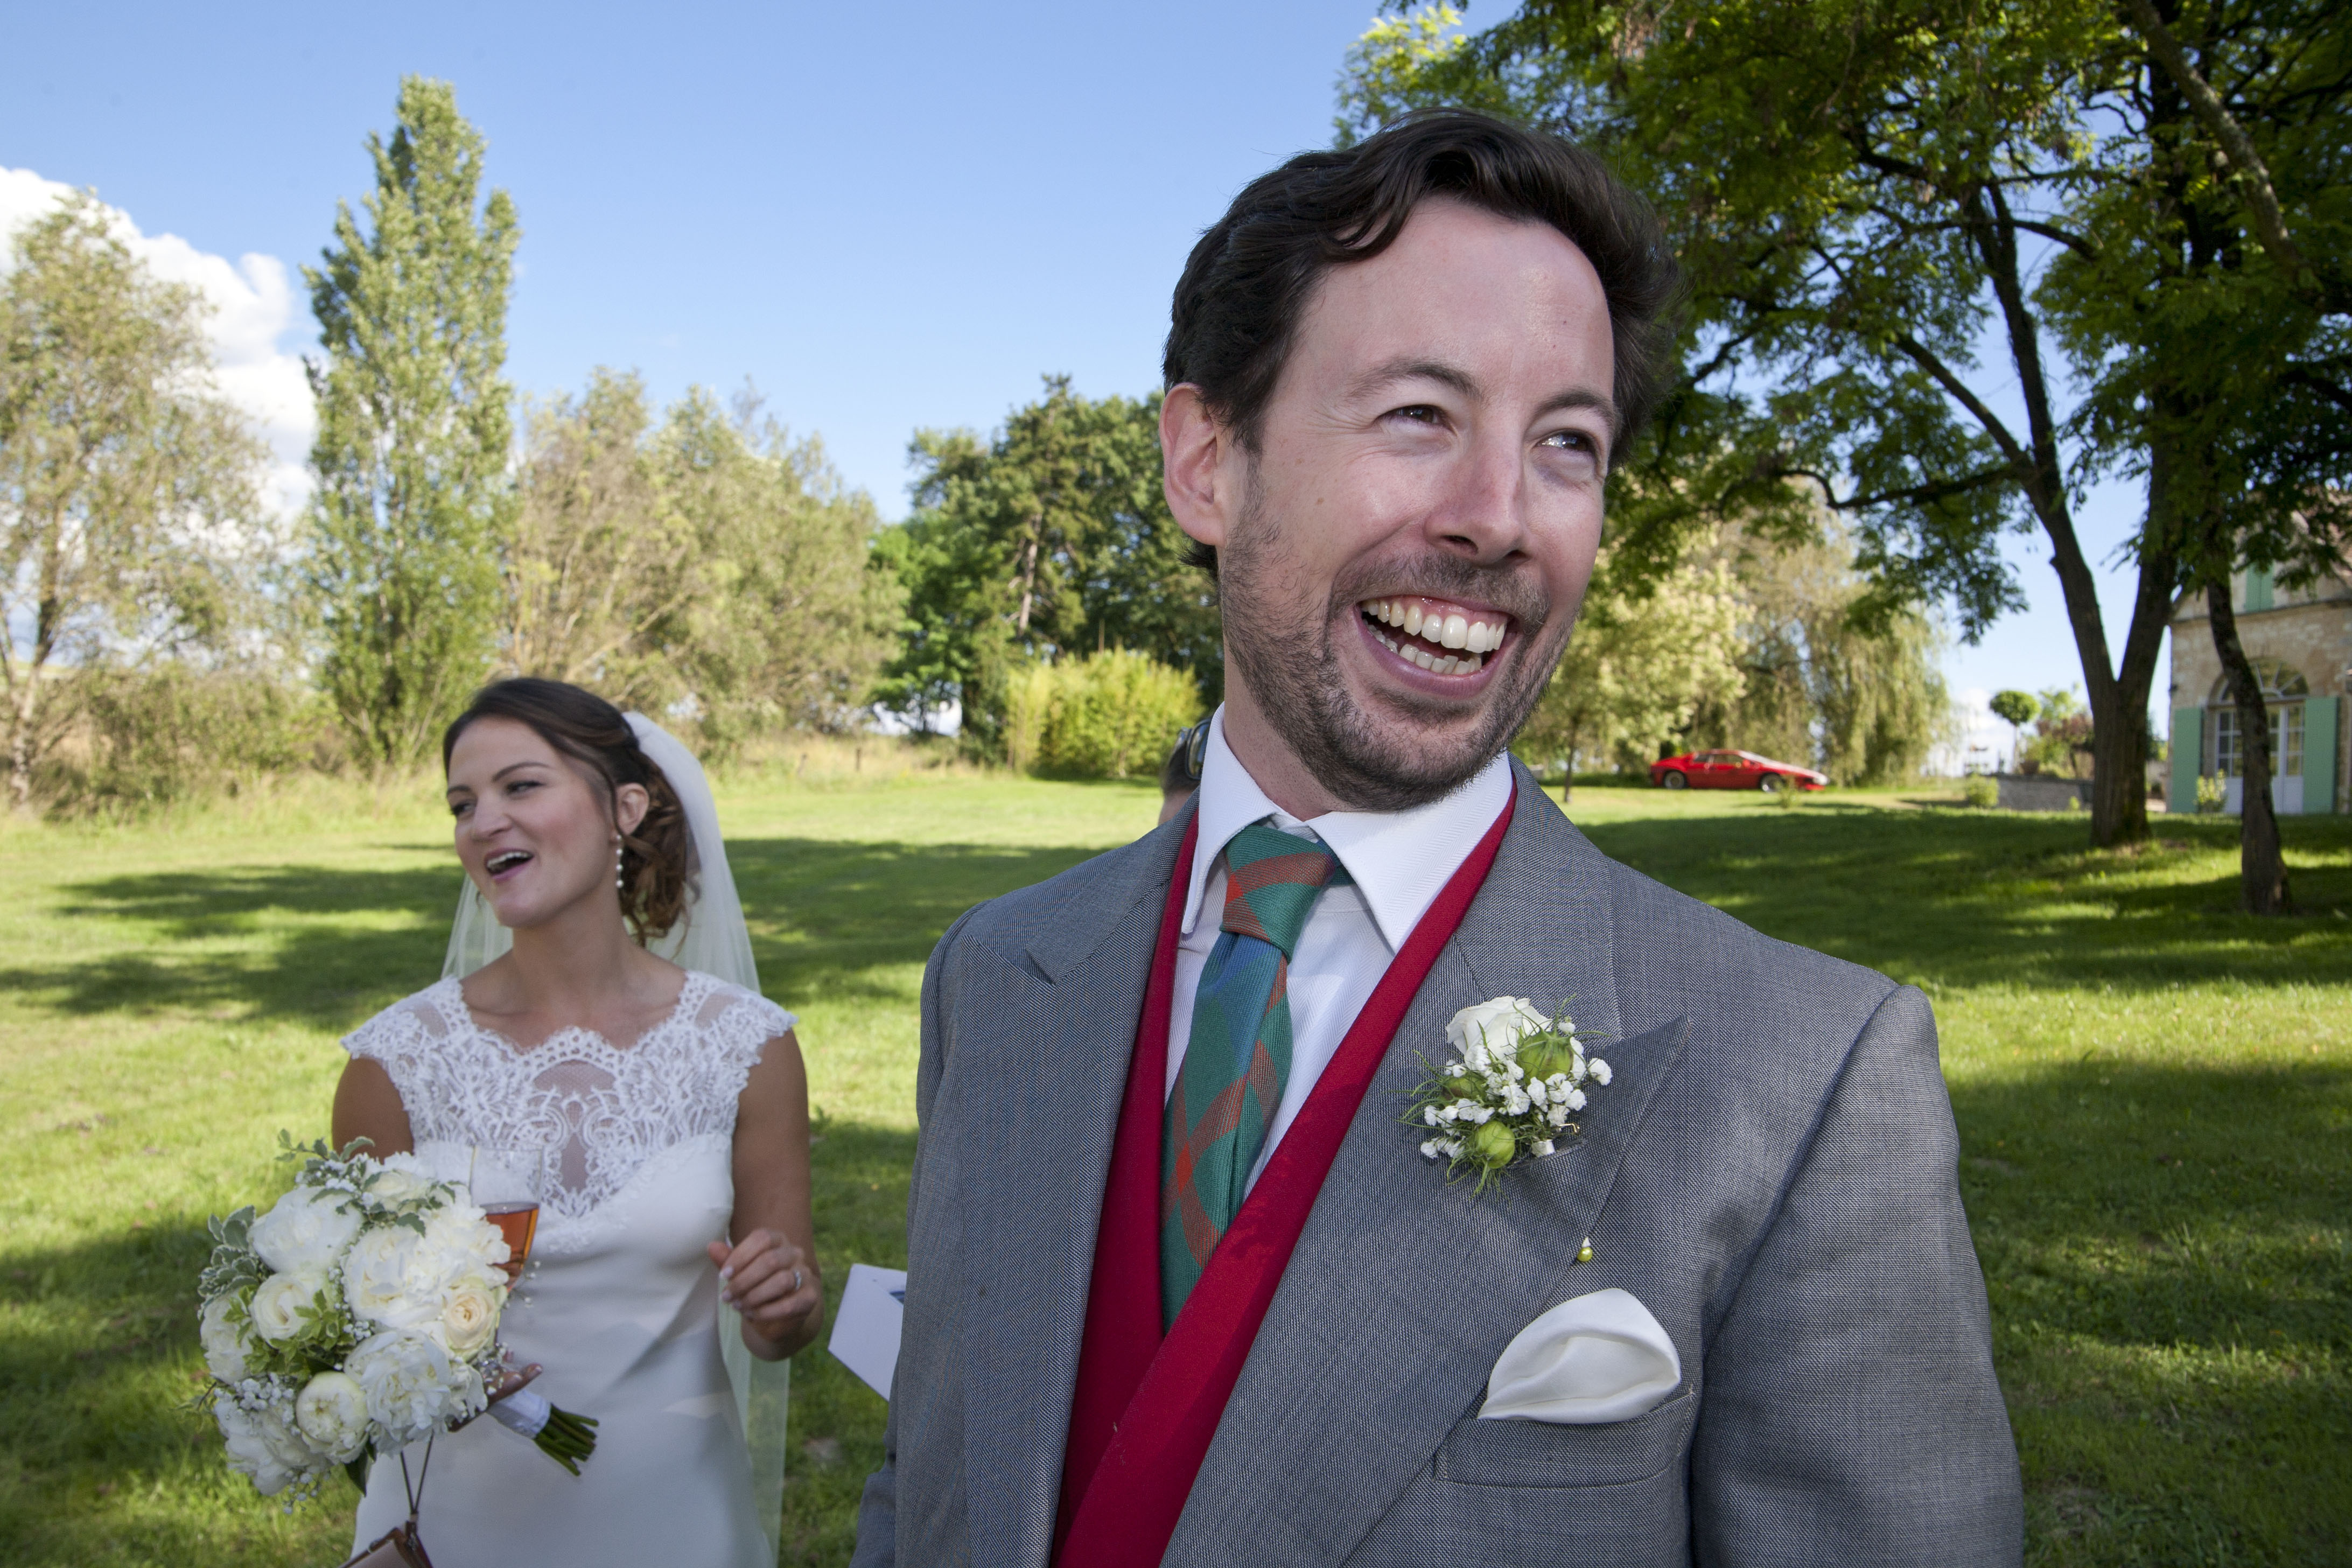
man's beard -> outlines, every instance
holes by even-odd
[[[1233,663],[1269,723],[1321,785],[1350,810],[1397,811],[1429,804],[1453,792],[1484,769],[1532,713],[1560,651],[1561,637],[1542,637],[1551,607],[1528,575],[1433,552],[1406,563],[1380,562],[1341,573],[1316,625],[1286,627],[1274,625],[1263,587],[1281,578],[1288,560],[1253,487],[1241,524],[1220,552],[1219,573],[1224,638]],[[1376,587],[1382,592],[1486,604],[1511,615],[1515,634],[1485,694],[1485,710],[1468,738],[1440,745],[1433,736],[1387,736],[1349,692],[1333,642],[1334,629],[1360,616],[1358,606]],[[1395,692],[1389,701],[1409,716],[1416,704],[1411,693]],[[1452,719],[1455,713],[1433,702],[1425,710],[1432,720]]]

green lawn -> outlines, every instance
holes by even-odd
[[[1990,1286],[2000,1368],[2027,1468],[2032,1561],[2067,1563],[2318,1563],[2352,1560],[2352,822],[2290,820],[2287,846],[2305,917],[2263,924],[2235,916],[2233,824],[2159,820],[2160,843],[2134,854],[2090,854],[2080,818],[2001,816],[1872,794],[1767,800],[1580,787],[1570,812],[1608,851],[1769,931],[1881,967],[1935,996],[1964,1145],[1962,1181]],[[0,1563],[335,1563],[348,1540],[349,1490],[286,1514],[222,1469],[208,1421],[175,1410],[198,1384],[192,1298],[205,1216],[272,1190],[275,1132],[323,1132],[340,1031],[435,975],[457,881],[425,790],[362,798],[329,790],[111,831],[0,826]],[[908,775],[797,784],[782,770],[723,784],[721,805],[768,990],[800,1013],[815,1089],[820,1245],[837,1286],[848,1261],[900,1263],[918,977],[936,932],[970,902],[1053,873],[1150,825],[1150,789]],[[860,1479],[877,1457],[882,1404],[820,1352],[796,1368],[786,1563],[842,1562]]]

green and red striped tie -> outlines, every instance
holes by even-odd
[[[1163,1331],[1171,1326],[1242,1204],[1247,1179],[1267,1141],[1291,1066],[1292,1024],[1286,992],[1287,970],[1311,909],[1323,888],[1349,880],[1345,869],[1321,844],[1288,835],[1263,821],[1244,828],[1226,846],[1227,882],[1221,931],[1201,975],[1181,1071],[1163,1118],[1160,1242]]]

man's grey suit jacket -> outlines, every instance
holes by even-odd
[[[1991,1363],[1985,1294],[1956,1184],[1957,1141],[1926,997],[1875,973],[1772,940],[1602,857],[1521,770],[1514,817],[1491,875],[1415,1000],[1348,1133],[1244,1366],[1163,1561],[1179,1564],[2015,1564],[2021,1556],[2021,1494],[2012,1438]],[[926,972],[904,1329],[882,1468],[866,1484],[855,1563],[1041,1568],[1048,1560],[1104,1185],[1148,973],[1184,818],[1136,843],[966,913],[941,940]],[[1580,1143],[1511,1173],[1484,1198],[1418,1154],[1421,1133],[1399,1122],[1408,1091],[1458,1007],[1505,994],[1571,1008],[1580,1030],[1600,1036],[1615,1080],[1592,1093]],[[1683,1385],[1646,1415],[1598,1426],[1477,1420],[1493,1362],[1524,1325],[1561,1300],[1613,1286],[1633,1293],[1674,1339]]]

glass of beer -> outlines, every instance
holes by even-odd
[[[540,1206],[539,1194],[546,1165],[545,1151],[530,1152],[496,1152],[488,1160],[476,1156],[473,1194],[488,1221],[499,1229],[509,1248],[509,1259],[501,1266],[510,1285],[519,1279],[528,1261],[536,1230]]]

